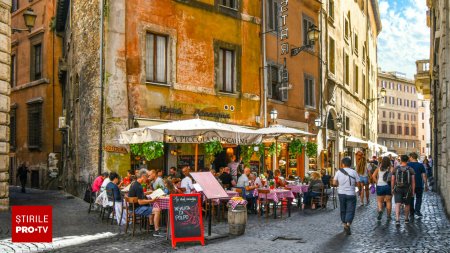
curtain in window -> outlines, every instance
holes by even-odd
[[[146,80],[153,81],[154,73],[154,35],[152,34],[147,34],[146,43]]]
[[[157,60],[156,77],[156,81],[159,82],[166,82],[166,37],[161,36],[157,36],[157,57],[156,62]]]

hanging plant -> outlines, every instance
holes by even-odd
[[[241,154],[242,160],[244,164],[244,166],[250,166],[250,161],[253,154],[255,152],[254,149],[256,145],[242,145],[240,146],[241,150]]]
[[[317,143],[311,142],[307,142],[306,145],[306,155],[309,157],[316,157],[317,155],[318,147]]]
[[[204,144],[205,153],[208,157],[209,156],[211,162],[213,161],[211,161],[213,157],[214,156],[219,153],[222,152],[223,148],[221,143],[218,141],[211,141],[213,142],[208,142]]]
[[[163,142],[145,142],[147,143],[137,144],[131,144],[130,147],[131,153],[137,156],[141,156],[145,158],[146,160],[150,161],[158,158],[164,155],[164,146]]]
[[[279,156],[281,152],[282,146],[279,142],[276,148],[275,143],[273,143],[269,146],[268,151],[268,152],[270,156],[274,156],[275,154],[275,152],[277,152],[277,156]]]
[[[258,147],[257,155],[260,157],[264,157],[265,153],[265,147],[264,143],[260,143],[260,144],[254,146],[257,147]]]
[[[298,139],[293,139],[289,144],[289,153],[295,157],[296,157],[302,154],[303,150],[305,146],[305,143]]]

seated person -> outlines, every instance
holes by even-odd
[[[119,176],[117,173],[113,172],[109,174],[109,179],[111,180],[106,186],[106,190],[112,190],[114,198],[115,205],[114,207],[116,219],[118,224],[125,224],[126,220],[126,219],[125,215],[122,215],[122,221],[120,221],[120,219],[122,212],[122,206],[123,208],[122,202],[122,198],[119,187],[117,185],[119,182]],[[111,196],[108,196],[109,201]]]
[[[137,175],[138,179],[131,184],[130,189],[128,195],[130,197],[138,197],[138,204],[136,204],[135,214],[145,216],[149,218],[149,223],[154,224],[155,230],[153,236],[158,237],[164,237],[164,234],[159,230],[160,214],[160,210],[149,205],[149,204],[154,203],[157,199],[148,199],[144,194],[143,189],[141,184],[146,181],[147,181],[148,177],[148,171],[145,169],[141,169]]]
[[[274,176],[275,186],[278,187],[284,187],[286,185],[285,181],[283,177],[281,177],[281,172],[278,168],[277,170],[275,170]]]
[[[179,172],[178,172],[176,167],[171,167],[169,171],[169,175],[168,176],[170,179],[181,178],[181,176]]]
[[[222,183],[222,185],[227,185],[229,186],[225,189],[227,190],[231,189],[234,186],[236,186],[236,183],[230,173],[230,169],[227,167],[226,166],[223,170],[223,172],[219,177],[219,178]]]
[[[322,176],[322,180],[323,184],[326,188],[330,188],[330,184],[331,176],[326,174],[326,170],[324,169],[322,169],[321,172]]]
[[[134,173],[135,171],[131,169],[129,171],[128,169],[127,176],[123,178],[121,183],[119,184],[119,188],[121,187],[125,187],[129,185],[130,183],[131,185],[132,180],[132,176],[134,176]]]
[[[259,188],[255,185],[250,185],[249,174],[250,176],[250,168],[246,167],[245,166],[244,173],[239,177],[238,181],[237,186],[243,189],[244,196],[243,196],[248,202],[247,208],[249,213],[255,213],[256,215],[256,198],[253,194],[253,190]]]
[[[305,208],[305,204],[309,204],[311,203],[311,199],[314,197],[320,196],[322,193],[322,189],[324,186],[324,185],[320,177],[320,174],[317,172],[313,172],[311,175],[311,180],[309,184],[308,192],[304,193],[302,208],[303,209]],[[315,209],[314,205],[312,208]]]
[[[191,193],[191,191],[193,188],[193,181],[191,177],[190,176],[190,170],[189,166],[187,166],[182,169],[183,175],[186,176],[182,179],[180,187],[186,189],[185,193]]]
[[[166,178],[165,180],[164,178],[164,185],[165,189],[164,190],[167,195],[170,194],[172,194],[183,193],[177,189],[175,185],[174,185],[170,179]]]

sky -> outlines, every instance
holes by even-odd
[[[384,71],[394,71],[404,73],[408,78],[413,79],[416,71],[415,61],[421,59],[429,59],[429,29],[426,24],[426,10],[427,12],[426,0],[379,0],[379,6],[382,23],[382,30],[378,37],[378,65]]]

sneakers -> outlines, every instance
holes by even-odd
[[[405,219],[405,224],[409,224],[409,219]]]
[[[398,228],[400,225],[400,221],[398,220],[396,220],[395,224]]]
[[[416,215],[419,217],[423,217],[423,214],[419,211],[420,212],[415,212],[415,216]]]
[[[377,220],[380,221],[382,219],[383,211],[378,211],[378,213]]]
[[[351,235],[351,230],[349,225],[344,225],[344,231],[347,235]]]
[[[153,235],[155,237],[165,237],[165,235],[159,230],[158,230],[154,232]]]

